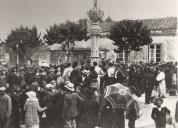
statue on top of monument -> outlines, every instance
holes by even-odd
[[[91,21],[96,23],[97,22],[101,21],[103,17],[104,13],[105,12],[101,11],[98,7],[97,9],[97,0],[94,0],[94,8],[93,8],[90,10],[89,10],[88,14]]]

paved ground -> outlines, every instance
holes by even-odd
[[[140,117],[136,122],[136,128],[155,128],[154,123],[154,122],[151,117],[152,108],[155,106],[152,104],[146,105],[148,104],[144,104],[144,95],[143,95],[138,99],[140,102],[141,109],[140,112]],[[178,99],[178,97],[176,96],[171,96],[167,95],[167,96],[164,100],[163,106],[165,106],[171,110],[171,114],[174,119],[175,116],[175,109],[176,103]],[[126,120],[126,128],[127,128],[128,123],[127,122]]]

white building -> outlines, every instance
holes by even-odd
[[[176,55],[176,51],[178,50],[178,43],[177,24],[177,17],[165,17],[167,18],[148,19],[146,19],[142,20],[144,24],[148,26],[149,27],[147,28],[151,30],[151,34],[153,41],[149,46],[143,46],[142,50],[138,52],[134,51],[131,52],[130,57],[123,52],[122,52],[115,56],[117,57],[121,60],[124,61],[137,62],[141,61],[146,62],[161,62],[166,61],[164,62],[173,61],[177,61],[178,59],[178,51]],[[103,35],[105,35],[109,33],[109,31],[110,27],[116,22],[109,21],[111,22],[109,22],[106,21],[101,23],[101,26],[103,30]],[[129,61],[128,59],[129,57]]]

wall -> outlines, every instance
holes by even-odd
[[[177,47],[177,36],[153,36],[152,38],[153,40],[152,44],[161,44],[161,62],[163,61],[167,62],[170,61],[174,61],[178,60],[176,59],[177,57],[176,50],[178,50]],[[148,62],[148,56],[149,58],[148,51],[148,46],[143,46],[141,51],[135,52],[137,51],[132,51],[130,55],[130,62],[140,62],[138,61]]]

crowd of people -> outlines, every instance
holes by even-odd
[[[169,63],[144,63],[140,62],[139,64],[125,64],[117,61],[115,62],[108,62],[103,60],[99,65],[96,61],[91,64],[89,60],[84,64],[79,65],[78,62],[69,63],[70,62],[57,66],[52,65],[48,67],[37,67],[33,66],[14,68],[0,68],[0,128],[18,128],[24,126],[27,128],[58,128],[62,127],[69,128],[93,128],[96,126],[101,125],[102,127],[123,128],[125,127],[125,110],[119,109],[114,111],[108,102],[102,109],[100,113],[100,98],[104,93],[106,86],[119,83],[131,89],[131,93],[139,97],[145,92],[145,104],[149,104],[154,101],[157,108],[154,108],[151,117],[156,121],[156,128],[164,128],[164,125],[159,126],[160,121],[165,122],[163,118],[167,112],[170,113],[170,110],[166,108],[159,110],[164,97],[166,99],[166,93],[176,86],[176,82],[177,64]],[[135,101],[126,112],[126,116],[129,120],[129,128],[135,128],[135,120],[139,118],[139,106],[136,100]],[[176,113],[176,121],[178,121],[178,117]],[[178,104],[177,106],[176,112],[178,111]],[[163,112],[160,115],[159,111]]]

